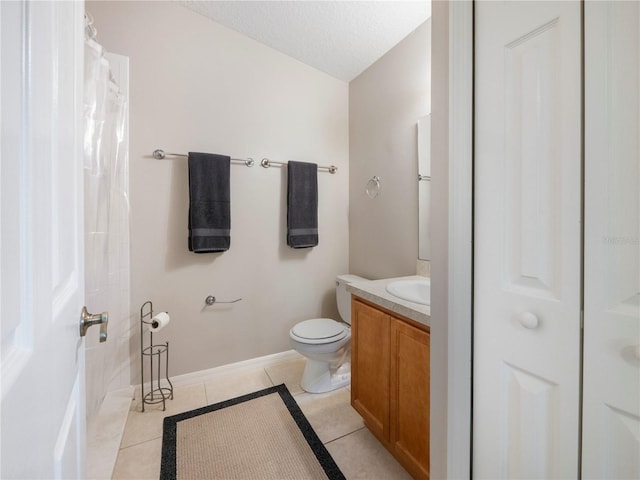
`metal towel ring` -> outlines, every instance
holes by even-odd
[[[374,175],[367,183],[365,191],[369,198],[375,198],[379,193],[381,186],[380,180],[380,176]]]

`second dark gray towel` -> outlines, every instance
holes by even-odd
[[[305,248],[318,246],[318,197],[317,174],[317,164],[312,163],[289,161],[287,169],[288,179],[287,244],[294,248]]]
[[[189,231],[188,244],[189,250],[197,253],[220,252],[228,250],[230,246],[230,156],[193,152],[189,152],[188,157],[189,179],[189,212],[188,225]]]

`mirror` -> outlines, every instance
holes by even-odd
[[[419,237],[418,240],[418,258],[421,260],[430,260],[431,241],[430,240],[430,214],[431,180],[430,143],[431,114],[419,118],[417,126],[418,134],[418,230]]]

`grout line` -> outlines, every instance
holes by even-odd
[[[125,447],[120,447],[119,452],[123,450],[129,449],[129,448],[142,445],[146,443],[148,443],[155,440],[162,439],[162,435],[158,435],[160,436],[155,437],[142,441],[129,445]]]
[[[205,404],[206,406],[210,405],[209,402],[207,393],[206,382],[203,382],[202,385],[204,389]]]
[[[264,371],[272,385],[273,386],[275,386],[275,384],[273,380],[269,374],[269,371],[268,373],[267,368],[263,368]]]
[[[363,425],[363,426],[353,431],[333,439],[323,444],[325,445],[325,446],[336,441],[346,437],[355,433],[361,430],[366,428],[367,427]]]

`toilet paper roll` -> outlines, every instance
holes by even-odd
[[[150,322],[149,329],[150,332],[154,333],[160,330],[166,326],[170,322],[170,318],[168,312],[161,312],[152,318]]]

